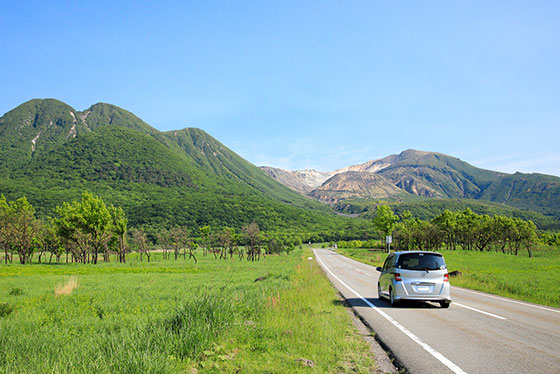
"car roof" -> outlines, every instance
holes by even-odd
[[[392,253],[399,256],[401,255],[404,254],[414,254],[418,253],[429,254],[433,254],[442,256],[442,254],[438,252],[432,251],[401,251],[397,252]]]

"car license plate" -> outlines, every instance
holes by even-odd
[[[430,292],[430,287],[428,286],[418,286],[418,292]]]

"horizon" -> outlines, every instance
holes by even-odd
[[[3,90],[0,97],[0,113],[4,113],[35,97],[54,97],[81,111],[98,102],[109,103],[130,111],[161,132],[193,126],[202,129],[253,164],[295,170],[330,171],[399,153],[407,149],[428,150],[456,157],[476,167],[508,173],[538,173],[560,176],[559,88],[560,74],[555,66],[560,56],[559,4],[543,2],[490,4],[480,1],[467,4],[434,3],[401,5],[363,2],[347,4],[315,2],[271,4],[227,3],[198,4],[175,2],[163,4],[111,3],[80,4],[68,3],[47,4],[32,2],[8,4],[0,17],[3,27],[1,59]]]

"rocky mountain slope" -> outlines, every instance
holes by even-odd
[[[326,178],[320,186],[300,185],[306,181],[294,176],[302,172],[276,171],[276,175],[283,174],[283,180],[277,180],[296,190],[301,191],[322,201],[337,203],[353,199],[383,199],[397,201],[402,201],[410,197],[463,199],[483,200],[501,203],[523,209],[531,209],[545,214],[560,215],[560,178],[539,174],[526,174],[520,173],[508,174],[477,168],[457,158],[440,153],[407,150],[397,155],[391,155],[378,160],[374,160],[358,165],[354,165],[325,174],[334,174],[331,178]]]
[[[350,171],[335,174],[335,175],[327,180],[320,186],[312,191],[309,195],[321,201],[331,203],[335,203],[342,200],[367,196],[375,196],[375,198],[382,199],[397,197],[406,195],[407,193],[394,185],[390,180],[378,174],[368,172]]]
[[[305,170],[287,171],[282,169],[264,166],[260,168],[274,179],[290,188],[303,194],[309,194],[314,190],[322,185],[326,180],[335,175],[335,172],[320,172],[313,170]]]

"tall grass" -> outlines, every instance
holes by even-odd
[[[246,321],[237,330],[235,335],[222,340],[214,349],[223,354],[209,355],[204,365],[205,372],[266,373],[359,373],[369,373],[375,370],[375,361],[366,344],[349,321],[348,312],[334,289],[314,259],[307,260],[312,254],[310,250],[306,250],[289,287],[283,290],[274,290],[267,294],[267,302],[258,319]],[[236,359],[228,359],[233,353]]]
[[[127,264],[103,263],[97,265],[67,264],[0,265],[0,373],[140,373],[235,372],[239,368],[258,368],[266,360],[269,372],[292,372],[288,368],[302,369],[297,360],[301,355],[319,362],[313,371],[328,373],[332,367],[344,367],[343,362],[350,362],[360,373],[372,361],[361,338],[352,335],[352,328],[342,306],[334,304],[335,293],[321,273],[307,280],[304,270],[313,273],[318,272],[299,251],[292,255],[269,256],[259,262],[214,259],[200,256],[198,264],[180,259],[140,263],[133,257]],[[335,324],[342,340],[353,342],[345,348],[323,330],[331,330]],[[300,319],[312,321],[320,319],[322,323],[309,322],[312,333],[299,328]],[[57,297],[54,290],[63,285],[72,291]],[[266,325],[277,319],[284,325],[271,330]],[[310,295],[326,295],[322,303]],[[317,276],[323,277],[320,289],[316,288]],[[328,350],[321,350],[327,340],[332,342]],[[349,352],[362,352],[354,359]],[[321,305],[318,313],[313,304]],[[279,300],[271,303],[271,295]],[[306,305],[301,299],[308,299]]]

